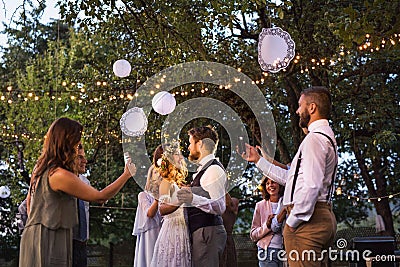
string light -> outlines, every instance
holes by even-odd
[[[323,58],[319,59],[313,58],[308,61],[302,60],[301,55],[297,54],[293,62],[295,64],[301,64],[300,74],[307,74],[310,70],[314,70],[319,67],[327,65],[328,61],[330,66],[334,66],[337,62],[341,62],[346,59],[344,57],[351,54],[351,51],[340,45],[338,55],[331,58]],[[396,33],[389,37],[380,39],[379,44],[373,44],[371,40],[372,38],[371,34],[366,34],[365,37],[364,43],[358,46],[358,51],[371,52],[369,53],[377,52],[384,48],[397,45],[400,41],[400,34]],[[36,95],[33,91],[24,93],[16,92],[18,98],[13,98],[11,97],[15,90],[11,85],[6,87],[6,93],[0,94],[0,101],[3,101],[9,104],[13,104],[19,99],[26,102],[31,99],[38,101],[42,98],[40,95]],[[101,96],[96,96],[89,100],[87,95],[82,95],[80,96],[68,96],[69,100],[76,101],[80,104],[85,102],[88,103],[95,103],[101,100]],[[64,87],[72,86],[71,87],[77,86],[81,94],[87,93],[87,89],[83,88],[82,84],[78,82],[72,82],[62,81],[61,85]],[[262,77],[267,77],[271,74],[267,72],[261,72],[261,76],[260,79],[252,80],[251,83],[259,85],[265,83],[265,79]],[[128,100],[132,100],[134,96],[138,97],[136,92],[133,97],[132,94],[126,93],[128,94],[120,93],[120,99]],[[108,86],[107,81],[96,81],[95,85],[99,87],[104,87]],[[195,92],[194,88],[188,91],[179,91],[180,96],[188,96],[190,92]],[[116,101],[118,97],[106,97],[110,101]],[[164,83],[166,77],[164,74],[160,79],[160,83]],[[232,87],[228,85],[229,86],[220,86],[220,89],[229,89]],[[208,73],[211,77],[214,74],[209,69]],[[154,88],[158,89],[160,88],[160,84],[156,84]],[[233,82],[237,83],[241,80],[237,78]],[[56,96],[51,96],[52,101],[56,99]],[[58,97],[57,100],[61,101],[63,97]],[[241,72],[241,67],[236,69]],[[153,89],[149,94],[154,94]],[[137,83],[141,82],[138,78]],[[202,91],[204,94],[207,90]]]
[[[349,194],[343,193],[342,189],[341,187],[337,187],[336,191],[336,195],[340,196],[341,195],[345,197],[350,200],[351,199],[355,199],[357,202],[361,200],[366,200],[369,202],[371,202],[372,200],[376,200],[379,202],[383,200],[381,199],[387,199],[385,198],[391,199],[395,197],[396,196],[400,195],[400,192],[394,194],[390,194],[386,196],[372,197],[366,197],[354,196]]]

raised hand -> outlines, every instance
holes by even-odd
[[[137,169],[134,163],[132,163],[130,158],[128,158],[126,162],[126,164],[124,170],[124,174],[129,175],[129,177],[134,176],[136,173]]]
[[[246,143],[245,145],[246,147],[246,152],[241,155],[243,159],[248,160],[246,161],[257,163],[261,156],[259,154],[256,148]]]

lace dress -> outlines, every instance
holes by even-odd
[[[187,225],[185,219],[183,207],[179,207],[176,211],[163,217],[163,221],[161,229],[155,245],[151,266],[164,267],[191,267],[191,257],[189,235]],[[176,194],[179,189],[177,185],[173,183],[174,191],[171,197],[164,195],[160,196],[160,202],[173,202],[177,201]]]

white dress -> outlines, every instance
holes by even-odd
[[[191,257],[189,235],[188,228],[185,219],[183,207],[179,207],[176,211],[163,217],[163,221],[161,229],[155,245],[151,266],[164,267],[191,267]],[[165,202],[176,202],[177,200],[176,194],[180,187],[173,183],[174,191],[171,197],[164,195],[160,196],[160,203]]]

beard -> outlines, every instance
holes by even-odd
[[[308,125],[310,121],[310,115],[308,111],[306,109],[306,111],[300,114],[299,115],[300,119],[299,120],[299,126],[302,128],[308,128]]]
[[[193,162],[197,162],[201,155],[199,151],[193,152],[191,151],[188,157],[189,161]]]

